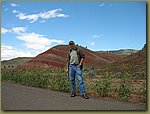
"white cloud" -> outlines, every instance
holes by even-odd
[[[16,37],[16,38],[25,42],[23,45],[27,48],[30,49],[34,50],[39,53],[45,51],[51,47],[53,43],[62,44],[65,42],[61,40],[51,39],[45,38],[44,35],[42,35],[34,33],[26,33],[24,34]]]
[[[95,34],[91,36],[94,38],[99,38],[104,36],[104,34]]]
[[[95,42],[91,42],[90,45],[93,46],[95,45]]]
[[[15,10],[11,11],[14,13],[19,13],[19,11]]]
[[[1,48],[1,60],[8,60],[13,58],[22,57],[33,57],[34,56],[32,52],[31,51],[27,51],[26,49],[26,51],[20,50],[17,49],[12,46],[4,45],[2,45]]]
[[[104,3],[102,3],[98,6],[101,7],[105,6],[104,5]]]
[[[11,32],[11,30],[6,29],[2,27],[1,28],[1,33],[4,34]]]
[[[35,22],[39,19],[45,20],[53,18],[62,17],[68,17],[69,15],[58,13],[63,10],[61,9],[52,9],[54,10],[50,10],[46,12],[34,14],[27,14],[19,12],[20,11],[13,10],[13,13],[17,13],[16,17],[17,17],[21,20],[27,20],[31,22],[29,23],[34,23]]]
[[[68,17],[69,15],[62,14],[58,14],[57,17]]]
[[[27,27],[15,27],[11,29],[6,29],[2,27],[1,29],[1,33],[4,34],[12,32],[18,34],[22,34],[26,33],[26,31]]]
[[[59,40],[46,38],[44,35],[33,33],[27,33],[27,28],[25,27],[15,27],[10,30],[6,30],[8,29],[1,28],[2,33],[6,33],[12,31],[10,32],[15,33],[19,36],[16,36],[16,39],[24,41],[24,43],[22,45],[24,49],[23,50],[19,50],[15,48],[16,47],[2,45],[2,52],[1,56],[2,60],[6,60],[18,57],[31,57],[36,56],[36,55],[45,51],[52,47],[53,44],[62,44],[65,42],[61,40]]]
[[[25,33],[27,28],[25,27],[16,27],[12,28],[12,30],[14,33],[21,34]]]
[[[37,14],[27,15],[23,13],[19,13],[19,14],[15,16],[17,17],[21,20],[29,20],[30,22],[31,23],[32,23],[38,20],[39,16]]]
[[[11,3],[12,8],[13,7],[16,7],[20,5],[13,3]]]
[[[96,34],[91,37],[95,38],[99,38],[100,36]]]

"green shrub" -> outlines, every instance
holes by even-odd
[[[94,90],[96,95],[99,95],[105,97],[109,96],[109,95],[111,92],[111,87],[112,83],[111,78],[111,74],[110,74],[107,72],[106,72],[104,77],[98,81],[97,80],[94,86]]]
[[[68,77],[66,75],[65,71],[62,69],[47,69],[31,68],[27,68],[29,69],[13,70],[3,70],[2,73],[2,78],[1,76],[2,81],[7,81],[24,85],[37,87],[44,88],[49,88],[49,89],[61,91],[68,92],[70,88],[69,89],[69,85],[70,87]]]
[[[128,100],[130,96],[131,90],[131,76],[128,72],[124,72],[122,75],[121,80],[121,84],[119,86],[118,93],[119,97],[123,100]]]

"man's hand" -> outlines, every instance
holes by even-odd
[[[69,71],[67,67],[66,71],[68,74]]]
[[[84,59],[82,57],[78,66],[77,64],[77,67],[80,67],[82,64]]]
[[[82,65],[79,64],[79,65],[76,66],[80,68],[80,66]]]

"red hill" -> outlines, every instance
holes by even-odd
[[[146,48],[143,49],[134,54],[123,58],[121,61],[117,61],[112,64],[112,65],[105,67],[106,69],[112,72],[122,72],[126,70],[127,71],[132,73],[137,72],[146,72]]]
[[[20,67],[22,67],[26,68],[27,67],[34,67],[32,66],[39,67],[43,67],[60,68],[64,68],[66,65],[66,60],[67,54],[69,50],[69,49],[68,45],[59,45],[54,47],[53,47],[46,51],[38,55],[31,60],[26,63],[25,64]],[[85,55],[84,66],[87,66],[89,68],[93,66],[95,66],[97,68],[101,68],[108,64],[116,61],[120,61],[122,58],[122,57],[117,55],[106,53],[108,54],[104,53],[101,53],[95,52],[85,48],[81,47],[79,47]]]

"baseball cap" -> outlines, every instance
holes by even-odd
[[[74,41],[70,41],[69,44],[69,45],[74,44]]]

